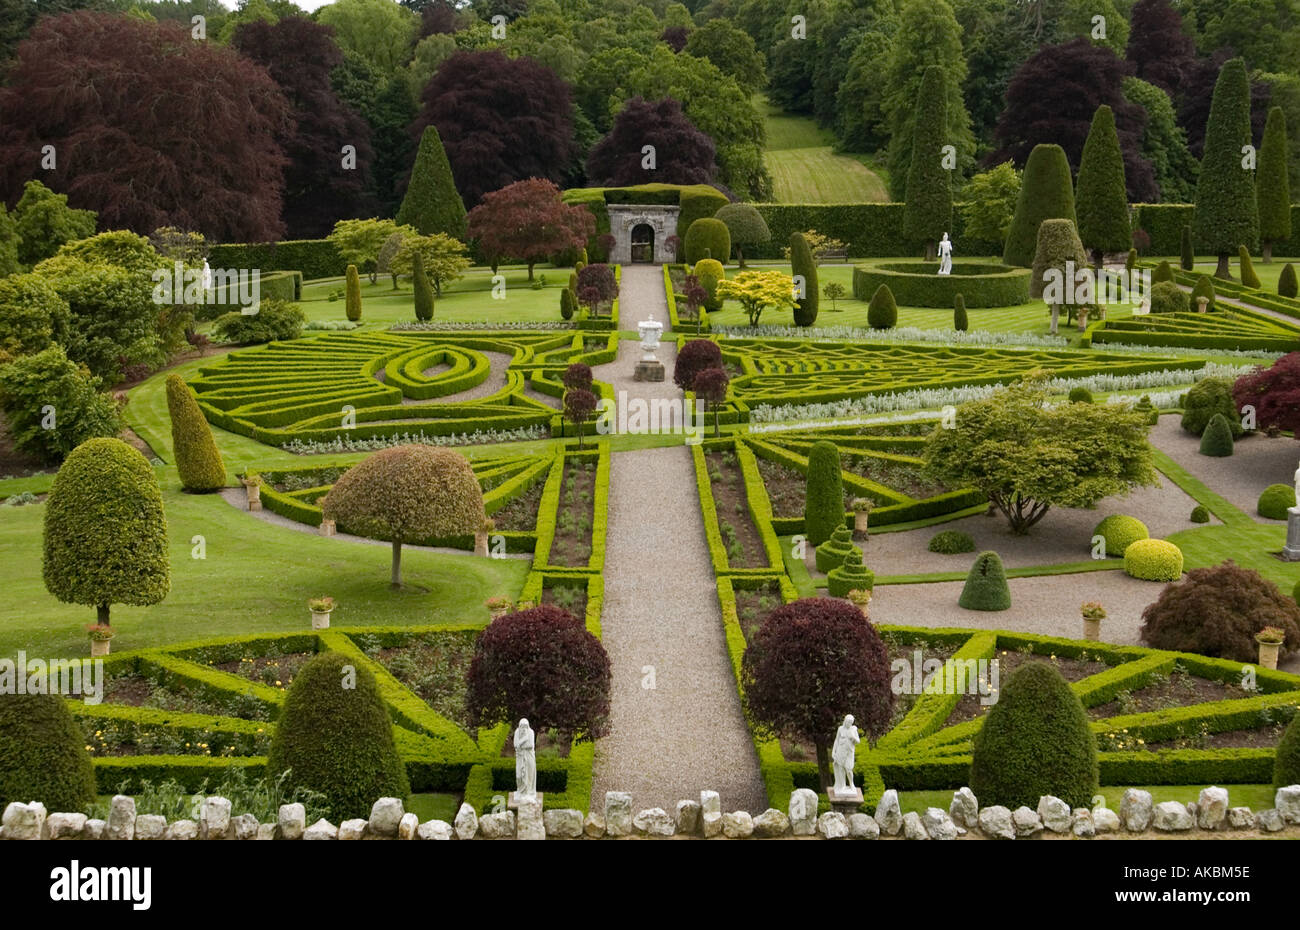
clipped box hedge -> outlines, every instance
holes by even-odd
[[[853,274],[853,297],[859,300],[868,300],[881,285],[888,286],[898,304],[906,306],[951,309],[958,294],[962,295],[966,306],[971,309],[1020,305],[1029,302],[1030,270],[998,264],[965,262],[953,263],[951,275],[937,275],[938,263],[877,263],[855,266]]]

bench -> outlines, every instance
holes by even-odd
[[[819,251],[816,256],[819,261],[826,261],[832,259],[847,262],[848,258],[848,252],[847,248],[841,248],[839,249],[824,249]]]

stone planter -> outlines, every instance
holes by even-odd
[[[337,532],[336,525],[336,521],[332,520],[323,520],[319,526],[319,534],[326,537],[331,537],[335,536]]]
[[[1203,296],[1197,298],[1198,313],[1208,313],[1208,298]]]
[[[1083,618],[1083,639],[1091,641],[1101,641],[1101,621],[1097,619],[1093,619]]]
[[[92,657],[102,657],[110,654],[111,646],[111,640],[92,639],[90,642],[90,653]]]
[[[509,607],[503,607],[501,608],[490,608],[490,615],[492,620],[495,620],[503,616],[509,612]]]
[[[259,511],[263,508],[260,499],[260,483],[248,483],[244,485],[247,496],[247,505],[249,511]]]
[[[320,630],[329,628],[330,622],[331,611],[317,612],[319,611],[312,611],[311,629],[316,630]]]
[[[855,533],[861,538],[865,538],[869,535],[868,528],[870,511],[857,511],[854,515]]]
[[[1262,667],[1269,670],[1276,670],[1280,651],[1282,644],[1265,642],[1257,640],[1259,657],[1258,664]]]

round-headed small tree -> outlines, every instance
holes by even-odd
[[[1192,569],[1180,583],[1166,585],[1157,600],[1143,611],[1140,635],[1143,642],[1155,648],[1194,653],[1249,663],[1257,659],[1256,633],[1269,625],[1285,631],[1284,651],[1300,650],[1300,605],[1279,591],[1275,584],[1254,571],[1240,566],[1229,560],[1219,565]]]
[[[370,669],[339,653],[326,651],[305,664],[295,676],[286,695],[267,756],[266,770],[276,778],[285,772],[288,789],[303,788],[323,794],[322,815],[335,822],[367,816],[374,802],[381,797],[405,798],[411,793],[407,774],[394,742],[393,725]]]
[[[451,450],[419,445],[403,445],[375,452],[344,473],[321,501],[323,515],[354,534],[392,541],[391,587],[401,588],[401,548],[404,543],[420,543],[433,539],[478,533],[486,516],[481,489],[467,458]]]
[[[1078,312],[1080,332],[1086,327],[1087,306],[1078,302],[1079,293],[1072,271],[1076,272],[1087,265],[1087,256],[1073,222],[1067,219],[1044,219],[1038,229],[1038,244],[1033,260],[1030,297],[1043,299],[1051,311],[1051,333],[1056,334],[1061,308]]]
[[[795,324],[802,327],[810,327],[815,323],[819,308],[818,279],[818,267],[814,256],[802,232],[791,233],[789,244],[792,274],[798,288],[802,280],[802,294],[796,298],[796,304],[793,312]],[[827,296],[835,300],[828,284]]]
[[[85,441],[69,455],[56,476],[45,506],[43,575],[46,589],[63,602],[95,606],[98,624],[109,625],[111,604],[146,606],[160,602],[170,590],[166,521],[161,494],[154,471],[140,452],[116,438],[98,438]]]
[[[562,383],[566,389],[580,388],[589,391],[593,383],[593,374],[590,366],[580,362],[574,362],[568,366],[562,376]]]
[[[719,367],[705,369],[697,373],[694,379],[692,388],[697,397],[708,404],[712,409],[714,416],[714,437],[720,436],[719,412],[720,407],[725,400],[729,384],[729,377],[724,369]]]
[[[226,474],[222,458],[207,422],[193,395],[179,374],[172,373],[166,379],[167,402],[172,428],[173,450],[181,483],[186,492],[205,493],[220,489],[226,485]]]
[[[981,804],[1000,805],[1013,809],[1022,806],[1036,807],[1042,796],[1053,795],[1073,808],[1087,807],[1098,790],[1099,770],[1095,739],[1082,703],[1059,672],[1046,662],[1031,662],[1017,669],[1009,678],[973,740],[970,784]]]
[[[719,209],[713,217],[726,226],[730,235],[731,244],[735,247],[738,267],[742,269],[746,268],[743,250],[745,246],[758,246],[771,241],[771,233],[761,214],[753,205],[742,203],[731,203]]]
[[[673,376],[674,384],[683,391],[692,390],[695,376],[702,370],[719,367],[723,365],[721,350],[716,342],[706,339],[697,339],[686,342],[678,353],[675,362]]]
[[[485,726],[527,718],[534,728],[553,728],[572,738],[597,739],[609,732],[611,664],[603,646],[576,615],[557,607],[545,605],[503,615],[492,622],[477,638],[467,678],[466,706],[471,725]]]
[[[587,306],[592,317],[597,317],[602,304],[611,304],[619,296],[619,287],[613,266],[603,263],[593,263],[584,266],[578,271],[577,292],[580,302]]]
[[[1232,385],[1232,401],[1239,410],[1249,405],[1255,408],[1257,426],[1262,429],[1280,429],[1293,430],[1300,427],[1300,352],[1292,352],[1275,361],[1269,368],[1257,368],[1238,378]]]
[[[885,732],[891,718],[894,698],[890,683],[889,653],[876,631],[857,607],[841,599],[817,597],[798,600],[774,609],[749,641],[742,658],[741,681],[746,710],[761,733],[809,742],[814,746],[823,790],[830,784],[829,750],[839,724],[848,713],[873,741]]]
[[[577,434],[579,450],[584,448],[584,426],[591,419],[595,412],[599,401],[595,394],[591,391],[583,388],[569,388],[565,393],[563,398],[564,416],[575,428]]]
[[[49,811],[77,812],[94,802],[97,793],[92,761],[85,747],[85,736],[67,708],[63,698],[55,694],[0,694],[0,810],[12,802],[41,801]]]
[[[1073,224],[1076,220],[1073,184],[1066,152],[1057,144],[1041,144],[1035,146],[1027,159],[1016,208],[1004,247],[1003,260],[1005,264],[1031,268],[1034,261],[1040,225],[1046,219],[1068,219]]]
[[[846,512],[842,480],[839,449],[833,442],[819,441],[814,444],[809,452],[806,482],[805,517],[805,534],[810,545],[817,546],[828,540],[838,526],[844,525]]]

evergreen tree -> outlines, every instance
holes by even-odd
[[[1183,270],[1188,271],[1193,271],[1195,262],[1194,249],[1192,237],[1192,231],[1190,226],[1184,225],[1181,232],[1180,254],[1180,265]]]
[[[1123,156],[1116,131],[1113,112],[1109,106],[1103,105],[1097,108],[1081,157],[1075,199],[1079,238],[1100,270],[1103,253],[1125,251],[1133,245],[1126,194]]]
[[[790,255],[792,274],[796,276],[803,275],[803,296],[798,298],[793,312],[795,325],[808,328],[814,324],[818,314],[819,306],[818,274],[816,261],[803,234],[795,231],[790,238]]]
[[[423,322],[433,319],[434,307],[434,297],[432,288],[424,269],[423,256],[417,251],[412,258],[412,273],[414,292],[414,311],[417,320]]]
[[[1256,186],[1260,238],[1264,263],[1271,262],[1273,243],[1291,239],[1291,197],[1288,174],[1288,150],[1285,114],[1281,107],[1273,107],[1269,113],[1259,155]]]
[[[1044,219],[1056,218],[1069,219],[1073,225],[1076,219],[1073,187],[1070,169],[1064,150],[1060,146],[1052,144],[1041,144],[1034,147],[1026,163],[1016,210],[1004,249],[1003,260],[1005,264],[1023,267],[1032,267],[1037,246],[1039,226]]]
[[[226,485],[226,474],[220,451],[216,445],[209,426],[197,402],[180,375],[173,373],[166,378],[166,393],[172,428],[173,452],[182,486],[186,491],[204,493],[218,490]]]
[[[1196,196],[1195,225],[1196,241],[1218,258],[1216,277],[1231,280],[1229,256],[1241,245],[1253,250],[1259,244],[1259,214],[1251,172],[1243,166],[1243,148],[1251,143],[1250,90],[1244,60],[1237,58],[1224,63],[1215,86],[1206,131],[1204,153]]]
[[[934,261],[937,242],[951,227],[952,203],[949,171],[942,164],[942,148],[946,143],[946,99],[943,68],[931,66],[925,70],[916,101],[914,128],[906,186],[906,200],[903,218],[904,237],[910,241],[924,243],[925,261]]]
[[[409,184],[396,217],[397,224],[414,226],[423,236],[440,232],[464,241],[466,234],[466,209],[454,181],[448,159],[436,127],[430,123],[424,130]]]
[[[954,330],[961,332],[965,332],[968,328],[968,315],[963,295],[959,293],[955,295],[954,318]]]
[[[817,546],[829,540],[835,529],[845,523],[846,511],[843,491],[839,449],[833,442],[819,441],[812,446],[809,453],[806,481],[805,520],[804,531],[810,545]]]
[[[345,309],[347,320],[355,322],[360,320],[362,310],[360,284],[360,280],[356,266],[351,264],[347,266],[345,280]]]

